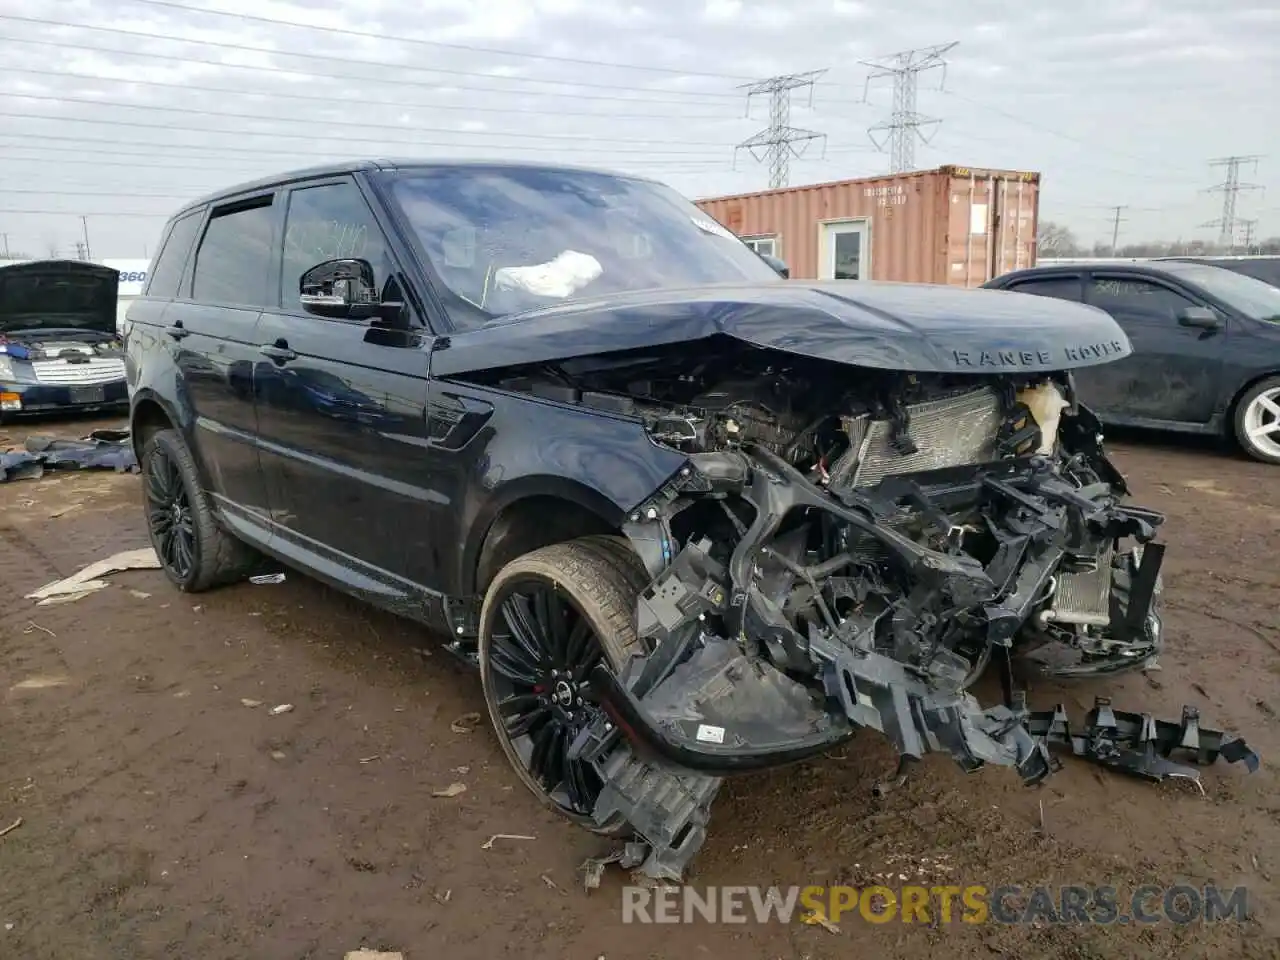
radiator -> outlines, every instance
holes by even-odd
[[[1110,623],[1110,597],[1113,573],[1112,564],[1114,545],[1109,545],[1106,550],[1098,559],[1096,569],[1058,575],[1057,586],[1050,607],[1044,614],[1044,619],[1066,624],[1105,626]]]
[[[891,445],[892,425],[891,421],[849,417],[844,425],[851,439],[851,450],[837,461],[831,472],[832,482],[855,487],[873,485],[886,477],[948,467],[978,464],[996,459],[997,443],[1003,415],[999,394],[993,388],[984,388],[958,395],[908,406],[909,432],[918,452],[908,455],[899,454]]]

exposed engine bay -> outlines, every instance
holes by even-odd
[[[1160,513],[1126,504],[1126,482],[1102,451],[1100,424],[1075,395],[1070,375],[932,375],[869,370],[753,350],[706,361],[661,357],[568,361],[502,380],[497,386],[642,420],[653,441],[688,456],[678,474],[631,513],[624,530],[653,580],[637,601],[637,630],[643,649],[618,676],[601,664],[590,677],[600,712],[574,745],[573,756],[591,761],[604,785],[593,816],[599,823],[625,816],[650,847],[644,869],[654,876],[677,878],[702,842],[711,801],[723,776],[815,756],[869,727],[889,738],[905,764],[930,752],[947,752],[967,771],[989,764],[1012,767],[1026,784],[1040,783],[1053,769],[1049,747],[1073,744],[1058,713],[1030,714],[1015,676],[1089,677],[1149,667],[1162,651]],[[1241,741],[1211,730],[1149,726],[1140,718],[1126,727],[1126,761],[1113,735],[1106,750],[1076,738],[1074,752],[1152,778],[1184,774],[1168,757],[1177,747],[1191,748],[1197,763],[1254,758]],[[969,690],[988,668],[999,672],[1005,703],[983,708]]]
[[[0,354],[15,360],[28,360],[34,362],[53,360],[63,360],[71,362],[87,362],[95,358],[122,360],[124,355],[123,345],[119,337],[89,330],[83,332],[63,330],[50,331],[37,329],[0,332]]]

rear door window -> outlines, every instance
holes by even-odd
[[[192,294],[193,299],[202,303],[262,307],[268,305],[268,291],[273,255],[274,210],[271,195],[218,208],[213,211],[196,255]]]

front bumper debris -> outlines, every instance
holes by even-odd
[[[58,438],[42,435],[29,436],[23,449],[0,453],[0,482],[40,478],[47,470],[98,469],[110,469],[119,472],[136,472],[138,465],[127,430],[98,430],[79,440]]]
[[[1063,710],[1032,713],[1014,682],[1015,660],[1053,678],[1098,677],[1152,667],[1165,645],[1159,605],[1164,547],[1154,540],[1163,515],[1121,503],[1125,483],[1096,445],[1097,432],[1083,413],[1065,430],[1076,451],[1054,459],[1036,454],[893,475],[861,487],[831,485],[824,468],[806,473],[763,445],[692,455],[674,478],[631,512],[624,529],[653,579],[637,601],[638,653],[616,673],[601,663],[589,678],[597,713],[569,753],[592,764],[604,785],[594,815],[601,825],[626,819],[648,847],[640,870],[656,879],[678,880],[705,837],[710,807],[724,777],[801,761],[827,752],[867,728],[883,734],[899,755],[899,775],[928,752],[946,753],[967,773],[992,765],[1012,768],[1026,786],[1042,783],[1058,766],[1055,749],[1154,780],[1198,775],[1178,760],[1186,752],[1201,766],[1222,758],[1256,770],[1258,758],[1241,740],[1201,727],[1193,710],[1178,724],[1113,710],[1101,700],[1080,735],[1072,734]],[[1005,702],[984,708],[968,690],[988,666],[999,672]],[[672,520],[692,504],[704,508],[693,534],[676,536]],[[728,520],[717,526],[709,520],[717,504]]]
[[[1097,697],[1094,708],[1086,715],[1083,734],[1073,734],[1065,709],[1061,704],[1052,711],[1035,712],[1028,718],[1027,727],[1034,736],[1051,747],[1069,750],[1074,755],[1144,779],[1157,782],[1169,778],[1189,779],[1202,789],[1198,767],[1211,765],[1220,757],[1230,763],[1242,762],[1249,772],[1256,772],[1260,765],[1258,756],[1244,740],[1223,732],[1201,727],[1198,709],[1184,705],[1181,722],[1158,720],[1147,714],[1114,711],[1109,698]],[[1186,764],[1175,760],[1185,758]]]

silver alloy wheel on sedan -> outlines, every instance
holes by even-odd
[[[1265,459],[1280,461],[1280,386],[1272,386],[1254,395],[1248,402],[1243,412],[1241,427],[1243,434],[1242,440]]]

